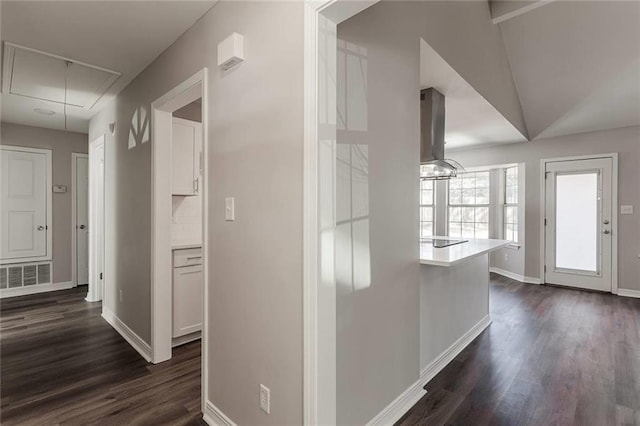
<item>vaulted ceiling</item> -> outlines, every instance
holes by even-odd
[[[635,125],[640,125],[640,1],[572,1],[558,0],[553,2],[543,1],[500,1],[491,5],[494,20],[501,28],[506,49],[530,138],[534,139]]]

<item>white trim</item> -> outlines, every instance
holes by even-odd
[[[104,134],[89,143],[89,182],[88,191],[89,213],[89,281],[88,292],[85,300],[92,302],[103,300],[103,290],[105,283],[108,278],[105,274],[101,280],[100,273],[104,272],[106,259],[105,250],[106,234],[105,230],[106,216],[106,211],[104,202],[106,194],[106,151],[105,136]],[[102,147],[103,162],[102,177],[102,228],[102,270],[98,270],[97,252],[98,244],[96,237],[98,233],[94,231],[100,227],[96,224],[97,220],[96,201],[95,197],[99,192],[97,186],[96,150]]]
[[[617,293],[618,296],[634,298],[640,298],[640,290],[624,289],[619,289],[618,288]]]
[[[53,229],[52,212],[52,164],[52,149],[31,148],[18,146],[0,144],[0,150],[4,150],[35,153],[44,154],[46,159],[46,202],[46,227],[47,239],[46,256],[4,259],[0,259],[0,265],[19,263],[25,263],[45,261],[51,261],[53,249],[52,242]]]
[[[367,426],[381,425],[381,426],[394,424],[412,408],[426,393],[424,386],[427,383],[423,381],[422,376],[372,419],[367,424]]]
[[[147,362],[151,362],[151,347],[122,321],[110,310],[103,305],[102,318],[113,328],[138,352]]]
[[[207,400],[204,405],[203,415],[203,419],[208,425],[213,426],[236,426],[236,424],[220,410],[210,401]]]
[[[500,268],[494,267],[489,267],[489,271],[523,283],[532,284],[541,284],[541,279],[533,277],[528,277],[505,270]]]
[[[410,410],[427,391],[423,388],[476,338],[492,323],[489,314],[483,318],[421,371],[419,379],[414,383],[372,419],[366,424],[371,426],[376,425],[390,425],[396,422]]]
[[[488,314],[477,323],[463,335],[458,339],[448,348],[422,370],[420,376],[422,382],[426,385],[430,381],[452,361],[476,338],[492,323],[491,319]]]
[[[22,296],[33,294],[69,289],[75,287],[74,283],[71,281],[66,282],[62,282],[50,284],[45,284],[26,286],[11,288],[0,289],[0,299]]]
[[[72,281],[76,287],[78,285],[77,278],[77,222],[76,224],[77,218],[77,189],[76,185],[77,173],[77,158],[89,158],[88,154],[82,153],[76,153],[74,152],[71,154],[72,158],[72,171],[71,188],[72,210],[71,218],[72,244],[71,256],[72,274]]]
[[[318,380],[319,374],[335,377],[335,362],[326,363],[333,366],[334,371],[319,371],[320,340],[332,340],[335,346],[335,333],[331,336],[322,335],[318,317],[319,311],[319,270],[318,266],[319,254],[318,202],[319,166],[320,159],[318,154],[319,140],[318,115],[319,63],[319,45],[318,41],[320,30],[318,23],[320,16],[337,25],[381,0],[369,0],[357,2],[346,0],[313,0],[304,2],[304,100],[303,169],[303,425],[318,425],[320,410],[327,418],[335,415],[335,389],[331,390],[329,385],[320,391]],[[320,407],[319,400],[328,403],[333,400],[332,407]],[[336,50],[333,54],[337,54],[337,46],[333,46]]]
[[[151,105],[152,152],[151,183],[152,214],[151,221],[151,358],[154,364],[170,359],[172,355],[172,286],[171,235],[165,231],[171,226],[171,124],[172,112],[197,99],[202,98],[202,131],[203,175],[204,189],[202,197],[202,234],[203,278],[203,316],[201,353],[201,409],[204,414],[208,397],[208,364],[209,354],[207,341],[209,316],[209,262],[208,258],[209,246],[209,203],[211,187],[209,183],[208,136],[208,68],[202,69],[156,100]]]
[[[195,331],[197,332],[190,333],[186,335],[180,336],[172,339],[172,347],[174,347],[179,346],[193,341],[200,340],[201,338],[201,331]]]
[[[612,174],[611,178],[612,186],[611,203],[612,203],[611,226],[612,249],[611,256],[611,294],[618,294],[618,218],[619,214],[618,197],[618,153],[609,153],[551,158],[545,158],[540,160],[541,167],[540,172],[540,192],[541,196],[540,203],[540,267],[541,284],[545,282],[546,276],[544,268],[546,263],[545,242],[546,229],[544,223],[546,212],[546,188],[545,175],[547,163],[569,161],[596,159],[612,158]]]

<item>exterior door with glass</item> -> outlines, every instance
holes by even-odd
[[[612,220],[614,212],[612,204],[613,184],[612,180],[613,158],[606,158],[546,162],[545,169],[545,261],[544,282],[548,283],[608,292],[612,291],[612,241],[613,231]]]

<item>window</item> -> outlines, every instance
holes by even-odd
[[[503,217],[503,233],[504,239],[516,242],[518,241],[518,170],[517,166],[504,169],[504,194]]]
[[[480,171],[461,174],[449,181],[449,204],[448,227],[450,237],[475,238],[489,238],[490,182],[490,171]]]
[[[420,238],[427,238],[433,236],[434,222],[434,187],[433,180],[420,180]]]

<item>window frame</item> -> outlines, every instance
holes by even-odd
[[[519,215],[520,211],[519,200],[520,189],[519,174],[519,168],[517,164],[512,166],[504,167],[502,170],[502,179],[503,181],[501,187],[502,202],[501,209],[501,221],[500,225],[502,238],[507,240],[507,225],[514,225],[515,227],[513,231],[516,238],[508,240],[518,245],[520,236],[519,229]],[[509,202],[507,199],[508,187],[515,187],[515,202]],[[516,181],[515,186],[509,185],[507,175],[510,170],[515,170],[515,177]],[[515,208],[514,221],[512,222],[507,222],[507,208]]]
[[[454,223],[460,223],[460,235],[454,238],[491,239],[491,211],[492,207],[491,200],[491,169],[480,169],[459,174],[455,179],[461,178],[463,180],[465,175],[471,175],[486,174],[488,184],[485,188],[474,185],[474,200],[477,196],[476,192],[480,189],[486,189],[488,193],[487,203],[477,203],[471,204],[462,202],[460,203],[451,203],[451,180],[448,181],[447,186],[446,230],[448,235],[451,236],[451,208],[461,208],[461,220]],[[487,220],[482,222],[476,221],[475,212],[475,208],[486,208],[487,212]],[[462,220],[462,212],[464,208],[474,208],[474,218],[472,222]],[[462,235],[462,224],[473,224],[474,233],[473,237]],[[486,224],[487,233],[485,238],[476,236],[477,232],[477,224]],[[461,186],[460,190],[465,189]]]
[[[434,236],[435,230],[435,198],[436,186],[434,180],[426,180],[420,179],[419,200],[419,237],[421,240],[431,238]],[[425,189],[423,187],[423,182],[429,182],[431,185],[431,198],[430,203],[423,203],[422,193]],[[422,235],[423,226],[422,228],[423,223],[431,223],[431,235]],[[422,216],[423,209],[427,209],[427,208],[431,210],[431,221],[423,220],[423,214]]]

